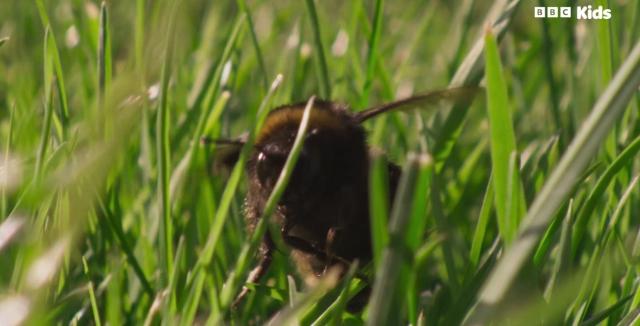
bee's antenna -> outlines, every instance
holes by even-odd
[[[200,138],[200,143],[203,145],[229,145],[240,146],[244,145],[245,141],[241,139],[214,139],[210,137],[204,136]]]

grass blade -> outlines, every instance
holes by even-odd
[[[334,325],[340,325],[342,322],[342,314],[345,308],[347,302],[351,297],[355,291],[350,291],[354,288],[350,286],[354,276],[358,268],[358,263],[354,262],[349,268],[348,272],[342,277],[341,284],[342,289],[336,299],[311,325],[314,326],[331,324]],[[305,322],[302,318],[301,323]]]
[[[381,35],[382,15],[384,3],[384,0],[376,0],[372,29],[369,38],[365,81],[359,107],[368,107],[369,96],[372,86],[376,65],[375,67],[377,57],[379,40]]]
[[[370,203],[371,232],[373,255],[375,268],[379,267],[382,252],[388,241],[388,209],[389,205],[388,182],[388,163],[383,155],[378,155],[373,157],[370,172],[370,192],[369,205]]]
[[[14,118],[15,106],[12,106],[9,110],[9,117],[8,128],[5,147],[4,152],[0,158],[3,161],[2,164],[3,169],[7,169],[9,165],[9,152],[12,145],[14,130]],[[7,199],[9,191],[11,187],[8,177],[4,176],[0,178],[0,213],[3,219],[8,219],[8,201]],[[2,249],[2,245],[0,245],[0,250]]]
[[[112,72],[111,71],[111,41],[109,27],[109,17],[106,2],[102,2],[100,9],[100,16],[98,38],[98,101],[100,110],[103,110],[104,106],[104,95],[110,81]]]
[[[134,33],[134,48],[135,54],[134,58],[135,64],[136,69],[141,73],[145,72],[144,53],[145,22],[145,0],[136,0],[135,14]],[[144,76],[140,78],[144,83]]]
[[[471,246],[470,253],[470,260],[474,266],[478,266],[480,259],[482,247],[490,217],[492,204],[494,200],[494,194],[492,176],[489,180],[482,203]]]
[[[63,122],[67,120],[69,116],[68,99],[67,101],[66,89],[60,56],[55,36],[51,31],[49,31],[51,42],[49,45],[53,61],[53,66],[55,70],[56,80],[58,91],[59,100],[61,105]],[[43,4],[41,0],[36,0],[36,3],[41,20],[45,27],[51,29],[49,19]]]
[[[611,234],[615,231],[614,228],[616,228],[619,221],[625,205],[630,198],[633,191],[637,189],[636,187],[640,176],[635,176],[631,181],[622,195],[618,203],[609,220],[608,224],[601,234],[599,243],[604,247],[607,243]]]
[[[40,139],[40,144],[36,158],[35,173],[35,180],[40,181],[44,167],[44,161],[50,141],[51,128],[53,117],[53,106],[52,91],[54,87],[52,60],[49,49],[51,45],[50,30],[48,27],[45,32],[44,43],[44,79],[45,83],[44,106],[44,121]]]
[[[166,285],[173,270],[173,221],[171,213],[170,183],[171,177],[171,154],[170,133],[169,90],[169,82],[171,78],[172,71],[173,31],[173,18],[171,18],[168,31],[169,35],[166,41],[161,81],[160,98],[156,123],[156,145],[159,177],[157,190],[161,225],[160,247],[161,249],[162,275],[163,283]]]
[[[331,99],[331,86],[326,58],[320,30],[320,26],[315,5],[314,0],[305,0],[307,10],[311,21],[311,25],[314,37],[315,48],[315,55],[314,62],[316,66],[316,71],[318,78],[320,97],[327,100]]]
[[[520,218],[520,215],[512,215],[508,210],[511,205],[509,183],[512,178],[510,166],[511,154],[517,150],[515,136],[507,92],[507,88],[495,38],[491,30],[487,30],[485,34],[485,60],[487,87],[487,107],[490,126],[491,140],[492,173],[494,185],[496,213],[500,232],[504,241],[508,244],[515,238]],[[516,176],[513,189],[523,189],[520,180]],[[519,202],[524,202],[524,197],[518,196],[512,200]],[[515,193],[522,195],[522,191],[514,191]],[[516,166],[514,175],[518,175]]]
[[[180,262],[184,254],[184,246],[185,240],[184,236],[179,239],[172,271],[168,282],[166,291],[164,294],[165,296],[169,296],[169,298],[165,300],[166,305],[164,309],[164,317],[170,321],[174,320],[177,313],[176,294],[176,290],[178,283],[179,268]]]
[[[611,25],[608,19],[602,19],[596,22],[596,36],[595,41],[598,54],[598,65],[600,68],[600,76],[601,90],[611,81],[614,67],[613,60],[613,50],[611,34]],[[616,136],[613,132],[606,140],[605,145],[606,151],[610,158],[616,157]],[[608,0],[595,0],[596,5],[606,8],[611,8],[608,4]]]
[[[112,228],[112,232],[115,234],[120,246],[125,253],[126,256],[129,263],[133,269],[134,273],[138,278],[145,292],[150,298],[154,298],[154,291],[133,251],[132,247],[129,243],[123,230],[121,225],[117,222],[115,214],[107,210],[104,204],[101,200],[98,200],[98,205],[101,211],[105,216],[108,225]]]
[[[571,228],[573,224],[573,200],[570,200],[565,217],[562,221],[562,226],[559,244],[558,245],[559,250],[558,255],[554,263],[553,268],[546,287],[544,295],[547,300],[550,300],[557,283],[558,283],[560,279],[567,270],[571,259],[571,251],[570,242]]]
[[[97,326],[101,326],[101,319],[94,289],[93,281],[89,280],[87,286],[86,284],[89,294],[91,307],[95,325]],[[84,272],[87,277],[90,278],[88,265],[85,257],[82,257],[82,260],[84,268]]]
[[[292,306],[277,313],[266,325],[298,325],[299,316],[310,307],[324,295],[334,287],[338,280],[338,275],[334,272],[330,272],[325,276],[323,277],[315,287],[308,292],[301,295],[298,299]]]
[[[618,324],[620,326],[626,326],[637,325],[637,324],[640,320],[640,308],[637,308],[625,316]]]
[[[621,308],[631,299],[631,296],[627,296],[601,312],[591,318],[580,324],[580,326],[593,326],[597,325],[604,320]]]

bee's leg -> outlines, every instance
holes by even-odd
[[[338,258],[335,254],[333,250],[337,237],[340,228],[334,227],[330,227],[326,234],[325,247],[325,252],[326,256],[325,263],[325,273],[332,264],[335,259]]]
[[[285,218],[282,224],[280,231],[283,238],[289,237],[289,232],[293,227],[295,224],[292,218]]]
[[[323,256],[324,253],[320,250],[319,250],[312,244],[300,238],[293,236],[289,235],[289,231],[295,226],[295,223],[290,220],[286,220],[283,224],[281,228],[281,234],[283,242],[287,245],[293,248],[307,253],[311,253],[316,255]]]
[[[273,256],[274,246],[273,242],[268,232],[264,236],[262,243],[260,247],[259,252],[260,257],[258,265],[251,271],[245,283],[258,283],[260,279],[267,271],[272,261]],[[233,308],[237,308],[237,307],[249,292],[249,288],[244,285],[239,295],[237,296],[232,305]]]

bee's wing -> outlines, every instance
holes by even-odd
[[[392,111],[402,111],[420,108],[433,108],[443,103],[470,103],[478,92],[480,88],[476,87],[458,87],[434,91],[423,94],[416,95],[403,99],[373,107],[354,114],[354,118],[360,123],[365,121],[380,114]]]
[[[227,171],[233,168],[239,157],[241,150],[247,140],[247,136],[246,134],[236,139],[213,139],[205,137],[201,138],[201,143],[207,145],[215,145],[216,149],[214,157],[213,167],[215,171]]]

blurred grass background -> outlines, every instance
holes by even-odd
[[[9,324],[178,324],[207,323],[261,324],[277,316],[277,323],[324,324],[446,324],[472,323],[631,325],[639,317],[640,194],[638,184],[640,132],[637,53],[632,51],[640,36],[640,2],[631,0],[495,1],[338,1],[122,1],[1,1],[0,7],[0,188],[0,319]],[[486,65],[485,94],[470,108],[392,114],[366,124],[372,146],[383,148],[391,160],[404,166],[409,176],[389,218],[393,226],[376,234],[375,284],[370,308],[356,315],[344,311],[345,298],[363,283],[357,278],[329,280],[306,292],[285,254],[277,252],[270,272],[238,311],[228,308],[251,264],[250,237],[245,230],[242,212],[244,185],[241,166],[229,176],[218,175],[210,168],[217,149],[199,145],[200,136],[234,137],[256,126],[258,108],[306,100],[313,95],[350,104],[354,110],[448,85],[457,78],[470,85],[479,82]],[[533,19],[533,5],[601,5],[612,10],[612,20]],[[519,231],[522,219],[537,227],[533,251],[518,250],[528,233]],[[495,302],[485,301],[503,276],[495,261],[514,268]],[[396,278],[383,269],[399,258],[402,268]],[[545,198],[556,198],[550,213],[535,210]],[[485,32],[498,18],[510,24],[494,34]],[[385,237],[409,239],[401,250]],[[486,59],[473,52],[475,44],[486,45]],[[372,182],[372,197],[383,191],[381,183]],[[408,262],[398,257],[398,249],[415,256]],[[283,78],[277,89],[269,89],[280,73]],[[385,213],[371,217],[387,226]],[[619,102],[605,100],[607,87]],[[602,127],[579,138],[579,131]],[[545,197],[544,184],[557,192]],[[592,124],[584,123],[590,115],[599,119]],[[599,99],[604,113],[596,117]]]

